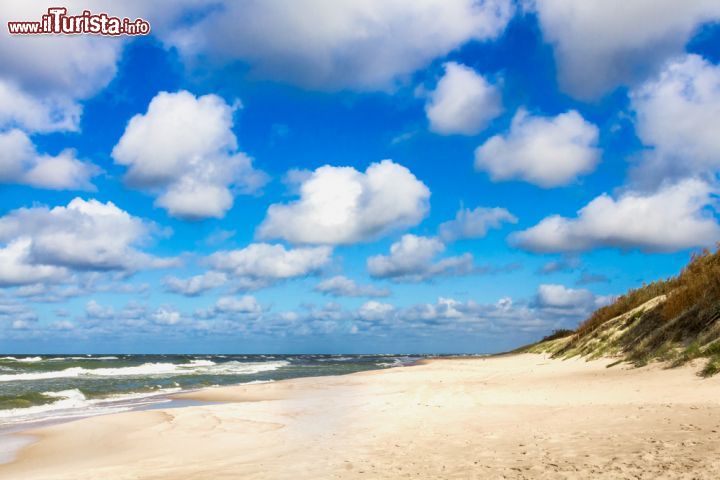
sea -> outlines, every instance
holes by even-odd
[[[429,356],[415,355],[147,355],[108,354],[104,355],[0,355],[0,433],[21,429],[32,423],[52,423],[71,419],[159,406],[172,406],[172,394],[209,387],[277,381],[290,378],[347,374],[355,372],[409,365]]]

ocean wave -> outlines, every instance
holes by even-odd
[[[88,355],[84,356],[71,356],[51,357],[47,358],[39,356],[27,357],[22,357],[6,356],[0,357],[0,361],[4,360],[8,361],[30,363],[40,362],[45,361],[54,362],[76,360],[100,361],[109,360],[119,360],[119,357],[115,356],[98,356],[98,357]]]
[[[99,357],[87,356],[72,356],[68,357],[56,357],[45,359],[48,361],[57,361],[80,360],[95,361],[112,360],[119,360],[119,357],[115,356],[103,356]]]
[[[26,362],[30,363],[39,362],[43,360],[43,358],[38,356],[32,357],[21,357],[21,358],[10,356],[6,356],[4,357],[0,357],[0,360],[5,360],[21,362]]]
[[[397,357],[392,359],[392,362],[380,362],[376,363],[377,366],[387,368],[396,367],[400,367],[410,365],[416,362],[417,359],[410,357]]]
[[[59,391],[42,392],[45,397],[58,398],[54,402],[29,407],[0,410],[0,424],[18,423],[31,421],[39,419],[46,420],[61,418],[70,418],[120,412],[147,405],[169,402],[167,395],[178,392],[181,388],[168,388],[145,392],[133,392],[125,394],[118,394],[98,399],[88,399],[79,389],[71,389]]]
[[[276,370],[290,364],[286,361],[277,361],[257,363],[232,361],[218,364],[209,360],[193,360],[186,364],[160,363],[146,363],[138,366],[111,368],[97,368],[89,369],[81,367],[73,367],[61,370],[53,371],[35,372],[0,375],[0,382],[42,380],[47,379],[87,377],[134,377],[196,375],[247,375]]]
[[[339,362],[350,361],[355,360],[351,357],[341,356],[333,356],[329,358],[320,358],[316,359],[316,361],[321,362]]]

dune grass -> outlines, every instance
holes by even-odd
[[[708,358],[707,364],[700,374],[709,376],[720,372],[720,248],[714,251],[706,250],[693,255],[690,261],[677,276],[657,281],[629,291],[610,304],[597,310],[574,331],[559,330],[521,351],[546,352],[558,357],[582,356],[588,358],[615,357],[639,366],[652,361],[664,361],[675,367],[698,358]]]

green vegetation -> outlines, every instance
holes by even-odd
[[[567,337],[576,333],[572,330],[566,329],[557,329],[549,335],[544,337],[540,342],[545,342],[558,339]]]
[[[597,310],[574,331],[559,330],[535,344],[519,349],[526,352],[549,353],[556,357],[567,358],[579,355],[589,359],[603,357],[614,357],[619,359],[615,364],[626,361],[639,366],[655,361],[664,361],[675,367],[697,358],[708,358],[707,364],[700,374],[708,376],[720,372],[720,248],[715,251],[706,250],[693,256],[688,265],[675,277],[654,282],[632,290],[616,299],[613,303]]]

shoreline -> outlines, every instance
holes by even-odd
[[[254,380],[247,382],[241,382],[236,384],[220,385],[198,388],[193,388],[176,392],[157,394],[142,398],[142,400],[156,399],[149,403],[139,403],[135,406],[125,406],[126,410],[101,412],[93,414],[85,414],[79,413],[73,416],[40,418],[19,423],[11,423],[0,425],[0,466],[13,462],[22,449],[37,440],[37,435],[33,432],[54,426],[80,421],[85,419],[124,413],[180,408],[218,403],[225,403],[225,401],[195,399],[195,393],[200,397],[204,396],[201,392],[207,390],[211,392],[215,389],[222,388],[231,388],[275,382],[276,380]],[[391,368],[401,368],[414,366],[422,364],[427,359],[421,358],[410,362],[388,367],[342,374],[308,376],[295,378],[321,378],[327,376],[342,376],[373,371],[379,371]],[[487,354],[450,355],[436,358],[481,358]],[[414,354],[400,354],[400,356],[411,356]],[[294,378],[278,380],[284,382]]]
[[[90,398],[71,380],[46,392],[42,389],[35,392],[41,395],[58,398],[53,402],[32,404],[28,406],[0,409],[0,435],[12,432],[72,421],[89,417],[152,408],[176,408],[178,401],[174,395],[221,386],[234,386],[275,381],[290,378],[345,374],[342,370],[347,364],[352,369],[348,372],[381,369],[414,364],[420,355],[393,354],[343,355],[328,354],[296,355],[281,354],[259,355],[173,355],[171,359],[163,355],[144,355],[116,354],[109,356],[77,356],[39,354],[30,358],[2,357],[18,362],[48,365],[39,372],[13,372],[4,376],[0,381],[22,380],[34,381],[36,378],[22,378],[33,376],[41,380],[45,378],[73,378],[79,372],[63,375],[70,370],[79,369],[91,376],[96,369],[84,365],[62,365],[54,370],[52,360],[119,360],[136,363],[105,366],[95,362],[91,367],[98,367],[106,377],[124,379],[129,369],[134,374],[140,374],[139,370],[144,368],[149,371],[143,385],[128,385],[129,391],[111,386],[106,396],[96,395],[102,391],[102,384]],[[168,387],[155,384],[172,378],[176,368],[187,368],[190,376],[200,374],[210,378],[212,385],[194,385],[190,382],[172,382]],[[160,366],[166,366],[169,374],[156,383],[150,376]],[[287,366],[308,370],[289,374],[278,371],[280,378],[274,378],[274,371]],[[364,364],[364,358],[372,358],[371,362]],[[265,367],[274,363],[283,363],[279,366]],[[228,382],[226,375],[235,377]],[[31,386],[26,392],[34,393]],[[265,378],[251,378],[258,375]]]
[[[15,461],[0,466],[0,477],[32,479],[89,479],[101,469],[108,478],[168,479],[173,478],[256,478],[398,478],[407,474],[416,478],[481,478],[505,475],[514,478],[567,475],[618,478],[662,472],[694,472],[694,478],[710,478],[720,472],[720,463],[713,460],[720,451],[720,379],[701,379],[694,374],[698,366],[667,370],[656,364],[640,368],[606,367],[610,360],[554,360],[534,353],[500,356],[424,360],[413,368],[395,368],[360,372],[347,375],[297,378],[269,383],[219,387],[172,395],[181,399],[217,403],[166,409],[161,408],[94,417],[25,432],[38,440],[20,450]]]

